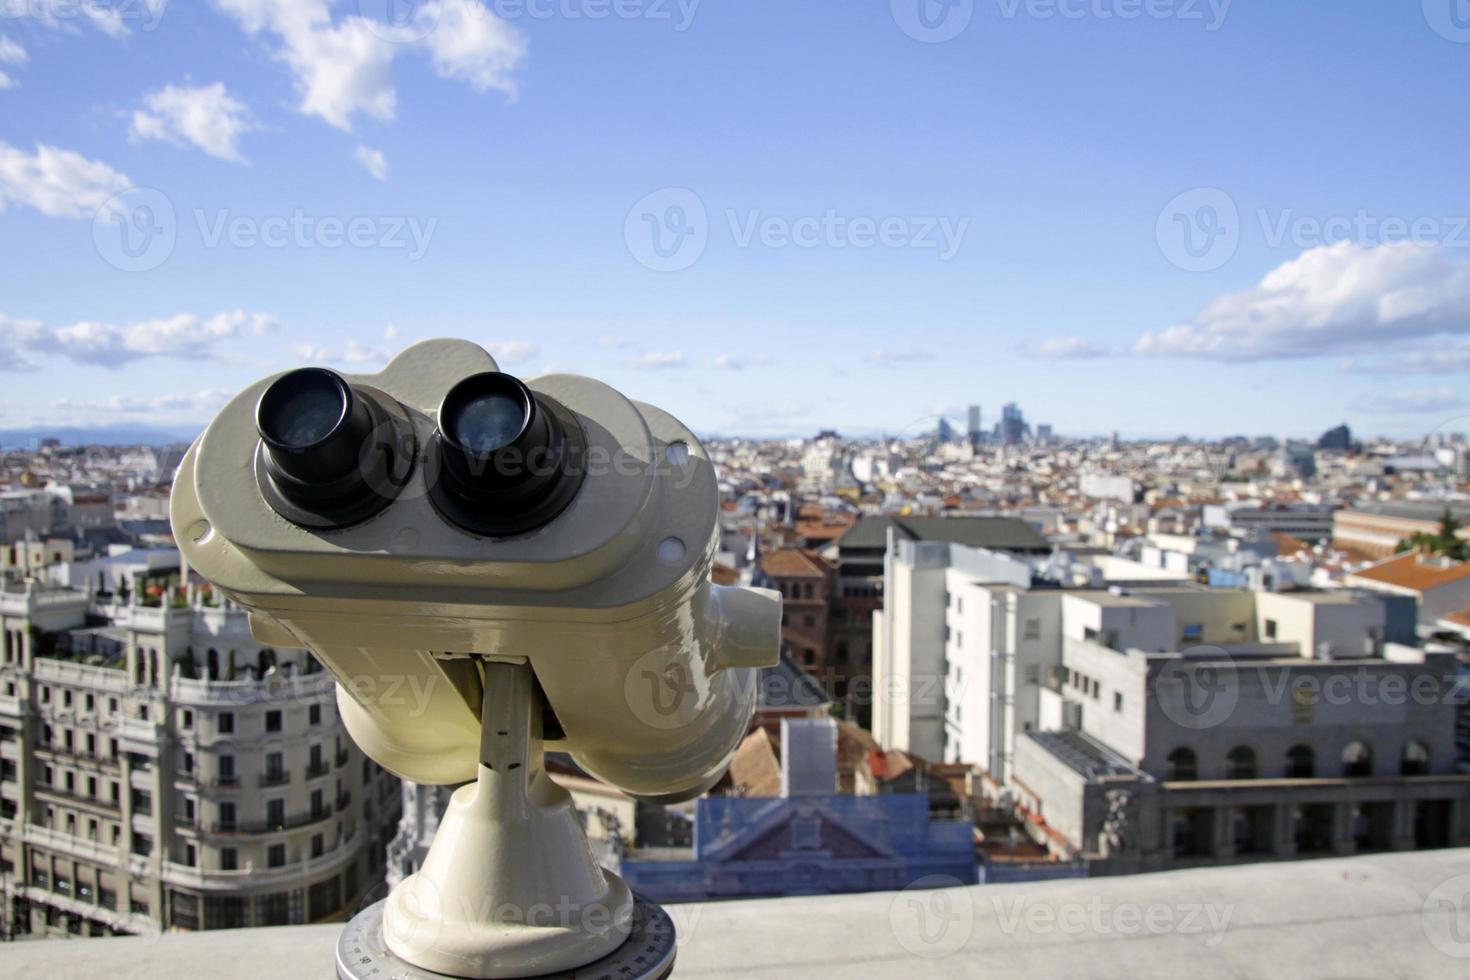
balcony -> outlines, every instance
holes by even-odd
[[[310,811],[288,816],[282,821],[272,821],[268,819],[249,821],[237,821],[233,831],[222,829],[225,825],[217,823],[211,826],[218,828],[214,833],[263,834],[275,833],[293,830],[329,819],[333,813],[333,808],[328,805],[316,811]]]
[[[248,863],[234,870],[206,869],[164,861],[162,872],[164,880],[171,884],[200,889],[239,892],[256,889],[264,885],[279,885],[289,882],[300,882],[336,870],[357,856],[360,835],[354,833],[320,856],[304,858],[273,867]]]
[[[291,776],[289,770],[283,770],[278,772],[267,772],[259,777],[258,784],[261,787],[268,787],[283,786],[289,784],[291,780]]]
[[[330,764],[325,760],[309,763],[306,769],[306,779],[311,780],[323,777],[329,774],[331,770]]]

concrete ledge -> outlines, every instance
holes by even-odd
[[[670,906],[682,938],[674,975],[681,977],[975,977],[981,976],[1139,978],[1168,975],[1202,978],[1289,977],[1461,978],[1470,975],[1470,849],[1251,865],[1123,877],[901,892]],[[331,976],[337,925],[167,935],[153,941],[137,938],[23,942],[0,948],[6,975],[87,979],[325,978]]]

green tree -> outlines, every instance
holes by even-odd
[[[1457,560],[1470,560],[1470,542],[1459,537],[1458,533],[1462,526],[1447,507],[1442,515],[1438,532],[1433,534],[1420,532],[1401,540],[1397,546],[1397,551],[1423,550],[1432,554],[1442,555]]]

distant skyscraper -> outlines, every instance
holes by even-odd
[[[982,440],[981,426],[982,422],[981,406],[972,404],[968,409],[968,419],[967,432],[970,443],[977,446]]]
[[[1021,410],[1016,403],[1008,403],[1003,407],[1001,421],[997,424],[996,434],[998,441],[1005,445],[1016,445],[1024,441],[1028,430]]]
[[[1328,450],[1338,450],[1345,451],[1350,449],[1352,445],[1352,436],[1350,428],[1345,424],[1329,430],[1322,435],[1318,441],[1317,445],[1319,449]]]
[[[1043,424],[1037,426],[1036,432],[1037,442],[1043,445],[1051,444],[1053,436],[1053,426],[1049,424]]]

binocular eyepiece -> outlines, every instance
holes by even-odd
[[[493,371],[471,375],[455,384],[445,395],[423,461],[429,498],[442,518],[470,533],[494,538],[523,534],[548,524],[573,501],[585,476],[585,435],[576,414],[510,375]],[[282,375],[265,390],[256,407],[256,429],[260,437],[256,471],[262,494],[279,515],[305,528],[334,529],[361,523],[386,508],[406,486],[419,456],[414,426],[403,407],[381,391],[350,383],[330,369],[305,368]]]

